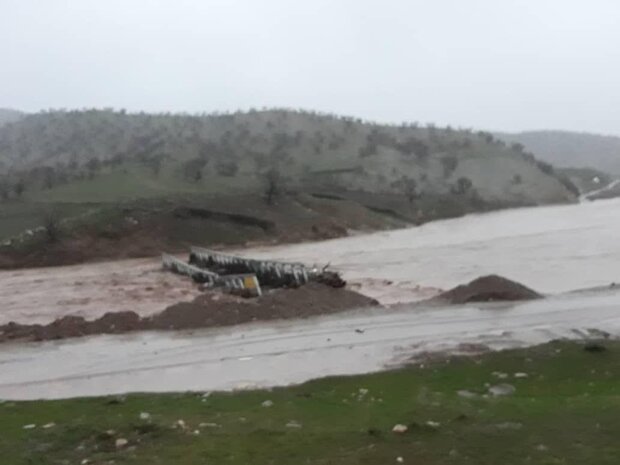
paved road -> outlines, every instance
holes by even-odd
[[[561,337],[582,338],[594,327],[620,337],[620,289],[558,296],[545,300],[514,305],[472,306],[422,310],[410,307],[393,310],[379,309],[300,321],[245,325],[232,328],[196,331],[192,333],[150,332],[121,336],[103,336],[54,342],[0,346],[0,399],[60,398],[129,392],[196,391],[225,390],[249,387],[283,385],[329,375],[371,372],[399,364],[424,351],[453,350],[461,344],[484,344],[493,349],[530,345]]]

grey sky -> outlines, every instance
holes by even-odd
[[[353,115],[383,121],[416,121],[503,130],[554,128],[620,134],[620,3],[616,0],[297,0],[0,0],[0,106],[35,111],[43,108],[112,107],[151,111],[199,111],[230,110],[267,106],[300,107]]]

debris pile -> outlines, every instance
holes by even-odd
[[[543,296],[529,288],[511,280],[495,275],[490,275],[478,278],[465,285],[461,285],[441,294],[432,300],[439,302],[447,302],[453,304],[461,304],[475,302],[512,301],[538,299],[543,297]]]

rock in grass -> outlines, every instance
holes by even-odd
[[[126,447],[128,444],[128,440],[124,438],[117,438],[115,442],[115,446],[118,450],[119,449]]]
[[[303,427],[302,426],[299,422],[292,420],[293,421],[289,421],[285,426],[288,428],[294,428],[298,429]]]
[[[478,397],[479,396],[475,393],[467,390],[461,390],[457,391],[457,393],[458,396],[466,399],[473,399]]]
[[[265,400],[261,405],[266,408],[272,407],[274,405],[273,401],[269,400]]]
[[[500,385],[495,385],[490,387],[488,390],[489,393],[494,396],[506,396],[514,394],[515,393],[516,389],[513,385],[507,384],[498,384]]]
[[[407,432],[408,431],[408,427],[406,425],[400,424],[395,424],[391,431],[397,434],[403,434]]]

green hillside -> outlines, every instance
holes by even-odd
[[[127,226],[137,216],[142,218],[141,242],[150,246],[139,250],[129,245],[132,257],[209,236],[203,231],[222,232],[208,241],[251,240],[296,240],[344,235],[348,229],[366,230],[423,223],[430,220],[505,207],[575,201],[577,190],[568,178],[523,150],[520,146],[508,146],[488,133],[413,124],[381,125],[352,118],[292,110],[270,110],[228,114],[201,115],[128,113],[106,110],[44,112],[30,115],[0,128],[0,237],[14,253],[14,235],[49,223],[51,217],[70,220],[71,230],[103,221],[111,236],[118,237],[120,228],[128,238]],[[234,214],[272,222],[274,229],[239,236]],[[71,243],[73,249],[84,247],[86,255],[93,254],[100,242],[100,230],[90,230],[90,242]],[[190,220],[175,213],[178,207],[207,208],[211,213]],[[204,233],[187,237],[186,231],[191,226]],[[119,247],[96,254],[107,257]],[[46,240],[57,242],[54,234]]]
[[[68,200],[80,191],[91,201],[93,196],[147,197],[175,192],[202,192],[210,194],[257,190],[266,173],[277,170],[278,181],[294,188],[358,190],[375,193],[449,194],[454,191],[473,190],[484,200],[536,203],[568,201],[571,195],[554,174],[552,168],[539,162],[519,148],[509,147],[486,133],[410,125],[389,126],[363,122],[355,119],[305,112],[278,110],[205,116],[130,114],[123,112],[93,111],[52,112],[29,115],[17,123],[0,128],[0,156],[4,174],[3,186],[20,184],[18,196],[29,191],[31,196]]]

